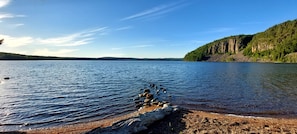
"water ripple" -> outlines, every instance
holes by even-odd
[[[0,131],[49,127],[98,120],[115,116],[131,112],[135,110],[135,104],[133,100],[142,90],[139,89],[148,88],[150,82],[167,88],[167,94],[157,96],[159,98],[187,108],[199,110],[246,115],[285,117],[297,117],[297,108],[295,104],[297,100],[297,75],[296,64],[268,64],[246,63],[211,63],[187,62],[165,61],[0,61],[0,76],[8,76],[12,79],[5,81],[1,81],[0,90]]]

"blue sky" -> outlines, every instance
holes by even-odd
[[[264,30],[276,24],[289,20],[297,19],[297,0],[176,0],[178,1],[170,0],[0,0],[0,39],[4,37],[4,43],[0,47],[0,52],[8,52],[32,55],[53,56],[92,57],[107,57],[105,56],[120,57],[153,58],[181,58],[188,52],[193,50],[200,46],[217,39],[231,35],[244,34],[253,34]]]

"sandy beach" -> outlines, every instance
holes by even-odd
[[[161,107],[157,107],[153,106],[152,107],[144,108],[141,110],[137,111],[124,115],[108,119],[101,120],[97,121],[84,123],[72,125],[67,125],[59,127],[46,128],[42,129],[36,129],[24,131],[23,132],[30,134],[37,134],[41,133],[52,134],[63,134],[67,133],[76,134],[84,133],[96,128],[101,127],[101,128],[110,126],[115,122],[133,117],[139,114],[154,110],[159,108]]]
[[[262,134],[271,133],[289,133],[293,134],[297,133],[297,119],[291,119],[269,118],[242,116],[228,115],[191,110],[181,110],[168,116],[164,119],[150,126],[148,130],[142,133],[156,133],[171,134],[173,133],[178,134],[182,133],[183,134],[208,133],[212,134],[219,133],[217,134],[226,133],[231,133],[236,134],[249,133],[247,134],[253,133],[257,134],[258,133]]]
[[[207,133],[258,133],[262,134],[267,133],[276,133],[297,134],[297,119],[271,118],[244,116],[229,115],[214,113],[183,109],[179,110],[167,116],[163,119],[153,124],[146,130],[139,133],[156,134],[178,134],[182,133],[184,134]],[[156,107],[152,107],[143,110],[135,112],[122,116],[104,120],[92,122],[66,126],[33,130],[23,131],[30,134],[45,133],[50,134],[69,133],[73,134],[84,133],[96,128],[101,127],[106,127],[112,125],[112,123],[118,121],[132,117],[139,113],[150,111],[156,109]]]

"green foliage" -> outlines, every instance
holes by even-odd
[[[284,59],[284,62],[291,63],[297,63],[297,53],[292,53],[287,55],[286,55]]]
[[[274,26],[270,28],[263,32],[258,33],[254,35],[242,35],[226,37],[222,39],[209,43],[187,54],[184,58],[184,60],[189,61],[198,61],[207,59],[210,55],[215,54],[224,54],[226,53],[230,55],[233,54],[229,52],[217,53],[211,53],[209,50],[211,47],[221,42],[227,42],[230,38],[235,39],[243,44],[239,50],[243,52],[244,56],[249,56],[252,60],[263,59],[268,61],[285,62],[297,62],[296,55],[292,56],[293,55],[287,56],[289,54],[297,52],[297,20],[291,20],[293,21],[288,21]],[[231,60],[233,59],[228,59]]]
[[[225,62],[232,62],[236,60],[232,57],[229,57],[225,59]]]
[[[252,40],[248,44],[244,51],[244,55],[259,58],[268,57],[271,61],[286,62],[285,56],[290,53],[297,52],[297,20],[292,20],[294,21],[288,21],[281,24],[276,25],[263,32],[256,34]],[[252,52],[253,48],[254,46],[254,52]],[[260,50],[256,48],[261,48]]]
[[[200,61],[206,59],[207,53],[208,45],[203,45],[205,46],[200,47],[193,51],[187,54],[186,55],[184,59],[186,61]]]
[[[211,47],[218,44],[222,42],[228,42],[229,39],[235,39],[237,41],[241,41],[244,45],[238,50],[243,50],[248,42],[252,39],[252,35],[238,35],[236,36],[231,36],[227,37],[217,40],[214,41],[198,48],[195,50],[186,54],[184,58],[185,61],[198,61],[207,60],[209,56],[210,54],[211,56],[211,52],[209,51]],[[222,53],[218,52],[214,54],[226,54],[231,55],[234,53],[226,51],[228,52],[226,52]]]
[[[252,46],[251,45],[247,46],[243,51],[243,54],[246,56],[252,56],[253,55],[252,50]]]

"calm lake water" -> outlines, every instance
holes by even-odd
[[[132,112],[136,110],[133,99],[141,92],[140,88],[147,88],[151,82],[167,89],[167,94],[164,93],[157,97],[161,100],[165,100],[185,108],[215,112],[244,115],[261,116],[286,117],[297,118],[297,64],[274,64],[252,63],[222,63],[200,62],[165,61],[0,61],[0,76],[1,80],[0,89],[0,131],[15,130],[19,130],[48,127],[92,121],[98,120]],[[4,80],[3,77],[10,77],[10,80]]]

